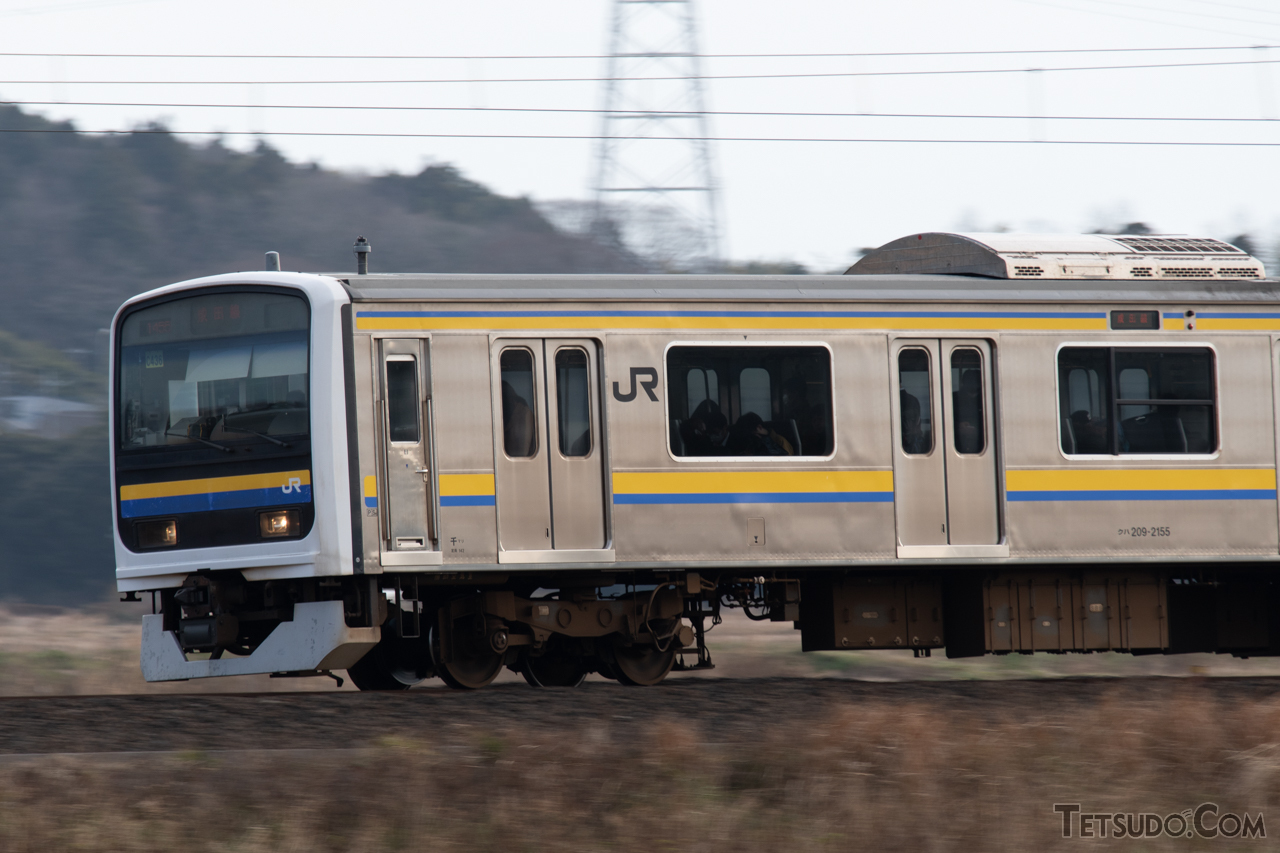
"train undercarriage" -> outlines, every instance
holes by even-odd
[[[448,575],[389,574],[366,577],[249,582],[238,572],[203,572],[189,576],[182,587],[157,592],[150,631],[144,631],[144,669],[148,668],[148,643],[159,644],[167,665],[152,663],[151,681],[260,671],[280,675],[323,675],[342,668],[361,690],[404,690],[434,676],[460,690],[485,687],[507,668],[537,687],[573,687],[593,672],[628,685],[654,685],[673,671],[713,669],[706,636],[729,608],[740,608],[750,619],[792,623],[801,633],[803,650],[909,649],[918,657],[945,650],[947,656],[1118,651],[1136,654],[1227,653],[1240,657],[1280,655],[1280,587],[1262,567],[1178,567],[1178,571],[1100,565],[1064,567],[1020,573],[977,568],[890,574],[869,571],[774,572],[766,576],[674,572],[520,575],[452,573]],[[296,649],[325,613],[333,623],[310,640],[314,658],[272,657],[271,644]],[[184,675],[197,661],[206,669]]]

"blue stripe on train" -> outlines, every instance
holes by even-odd
[[[621,505],[722,504],[770,503],[893,503],[894,492],[776,492],[772,493],[718,493],[614,494],[613,503]]]
[[[494,495],[475,495],[473,496],[441,496],[439,504],[443,507],[461,507],[492,506],[496,506],[496,499]]]
[[[129,518],[243,508],[264,507],[311,502],[312,498],[310,485],[294,486],[293,492],[286,493],[279,487],[128,500],[121,502],[121,513],[124,518]]]

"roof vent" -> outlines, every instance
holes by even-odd
[[[1245,255],[1246,253],[1230,244],[1212,239],[1171,236],[1125,236],[1109,237],[1134,252],[1152,253],[1236,254]]]
[[[979,276],[1001,279],[1170,280],[1193,278],[1232,279],[1255,279],[1265,276],[1261,263],[1235,246],[1218,240],[1177,235],[1075,235],[996,233],[950,233],[932,232],[906,236],[871,251],[845,272],[856,275],[907,274],[943,274]]]

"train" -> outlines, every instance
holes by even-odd
[[[356,241],[356,273],[286,273],[271,252],[264,269],[183,281],[130,298],[112,320],[111,436],[116,586],[128,601],[150,595],[151,613],[143,617],[141,668],[148,682],[256,674],[348,677],[362,690],[401,690],[435,677],[454,688],[481,689],[508,668],[536,687],[574,687],[592,672],[628,685],[656,685],[674,671],[713,668],[706,637],[729,608],[798,629],[803,650],[897,649],[920,656],[1091,652],[1280,654],[1280,517],[1276,473],[1280,416],[1280,285],[1252,255],[1224,241],[1179,235],[913,234],[868,252],[842,276],[371,274],[369,241]]]

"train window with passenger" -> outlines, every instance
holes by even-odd
[[[281,293],[224,291],[216,294],[183,297],[144,308],[127,315],[121,323],[118,382],[119,442],[124,452],[157,447],[209,448],[224,451],[230,443],[282,445],[283,437],[309,435],[309,309],[305,299]]]
[[[1207,454],[1217,450],[1215,407],[1214,360],[1212,349],[1196,347],[1157,348],[1097,347],[1069,347],[1061,350],[1058,359],[1059,385],[1059,423],[1061,446],[1065,454]]]
[[[705,400],[719,401],[718,378],[714,369],[693,368],[687,371],[685,377],[688,403],[687,411],[692,412]]]
[[[826,457],[834,450],[834,432],[830,351],[823,346],[699,346],[672,346],[667,355],[669,437],[672,454],[678,457]]]

